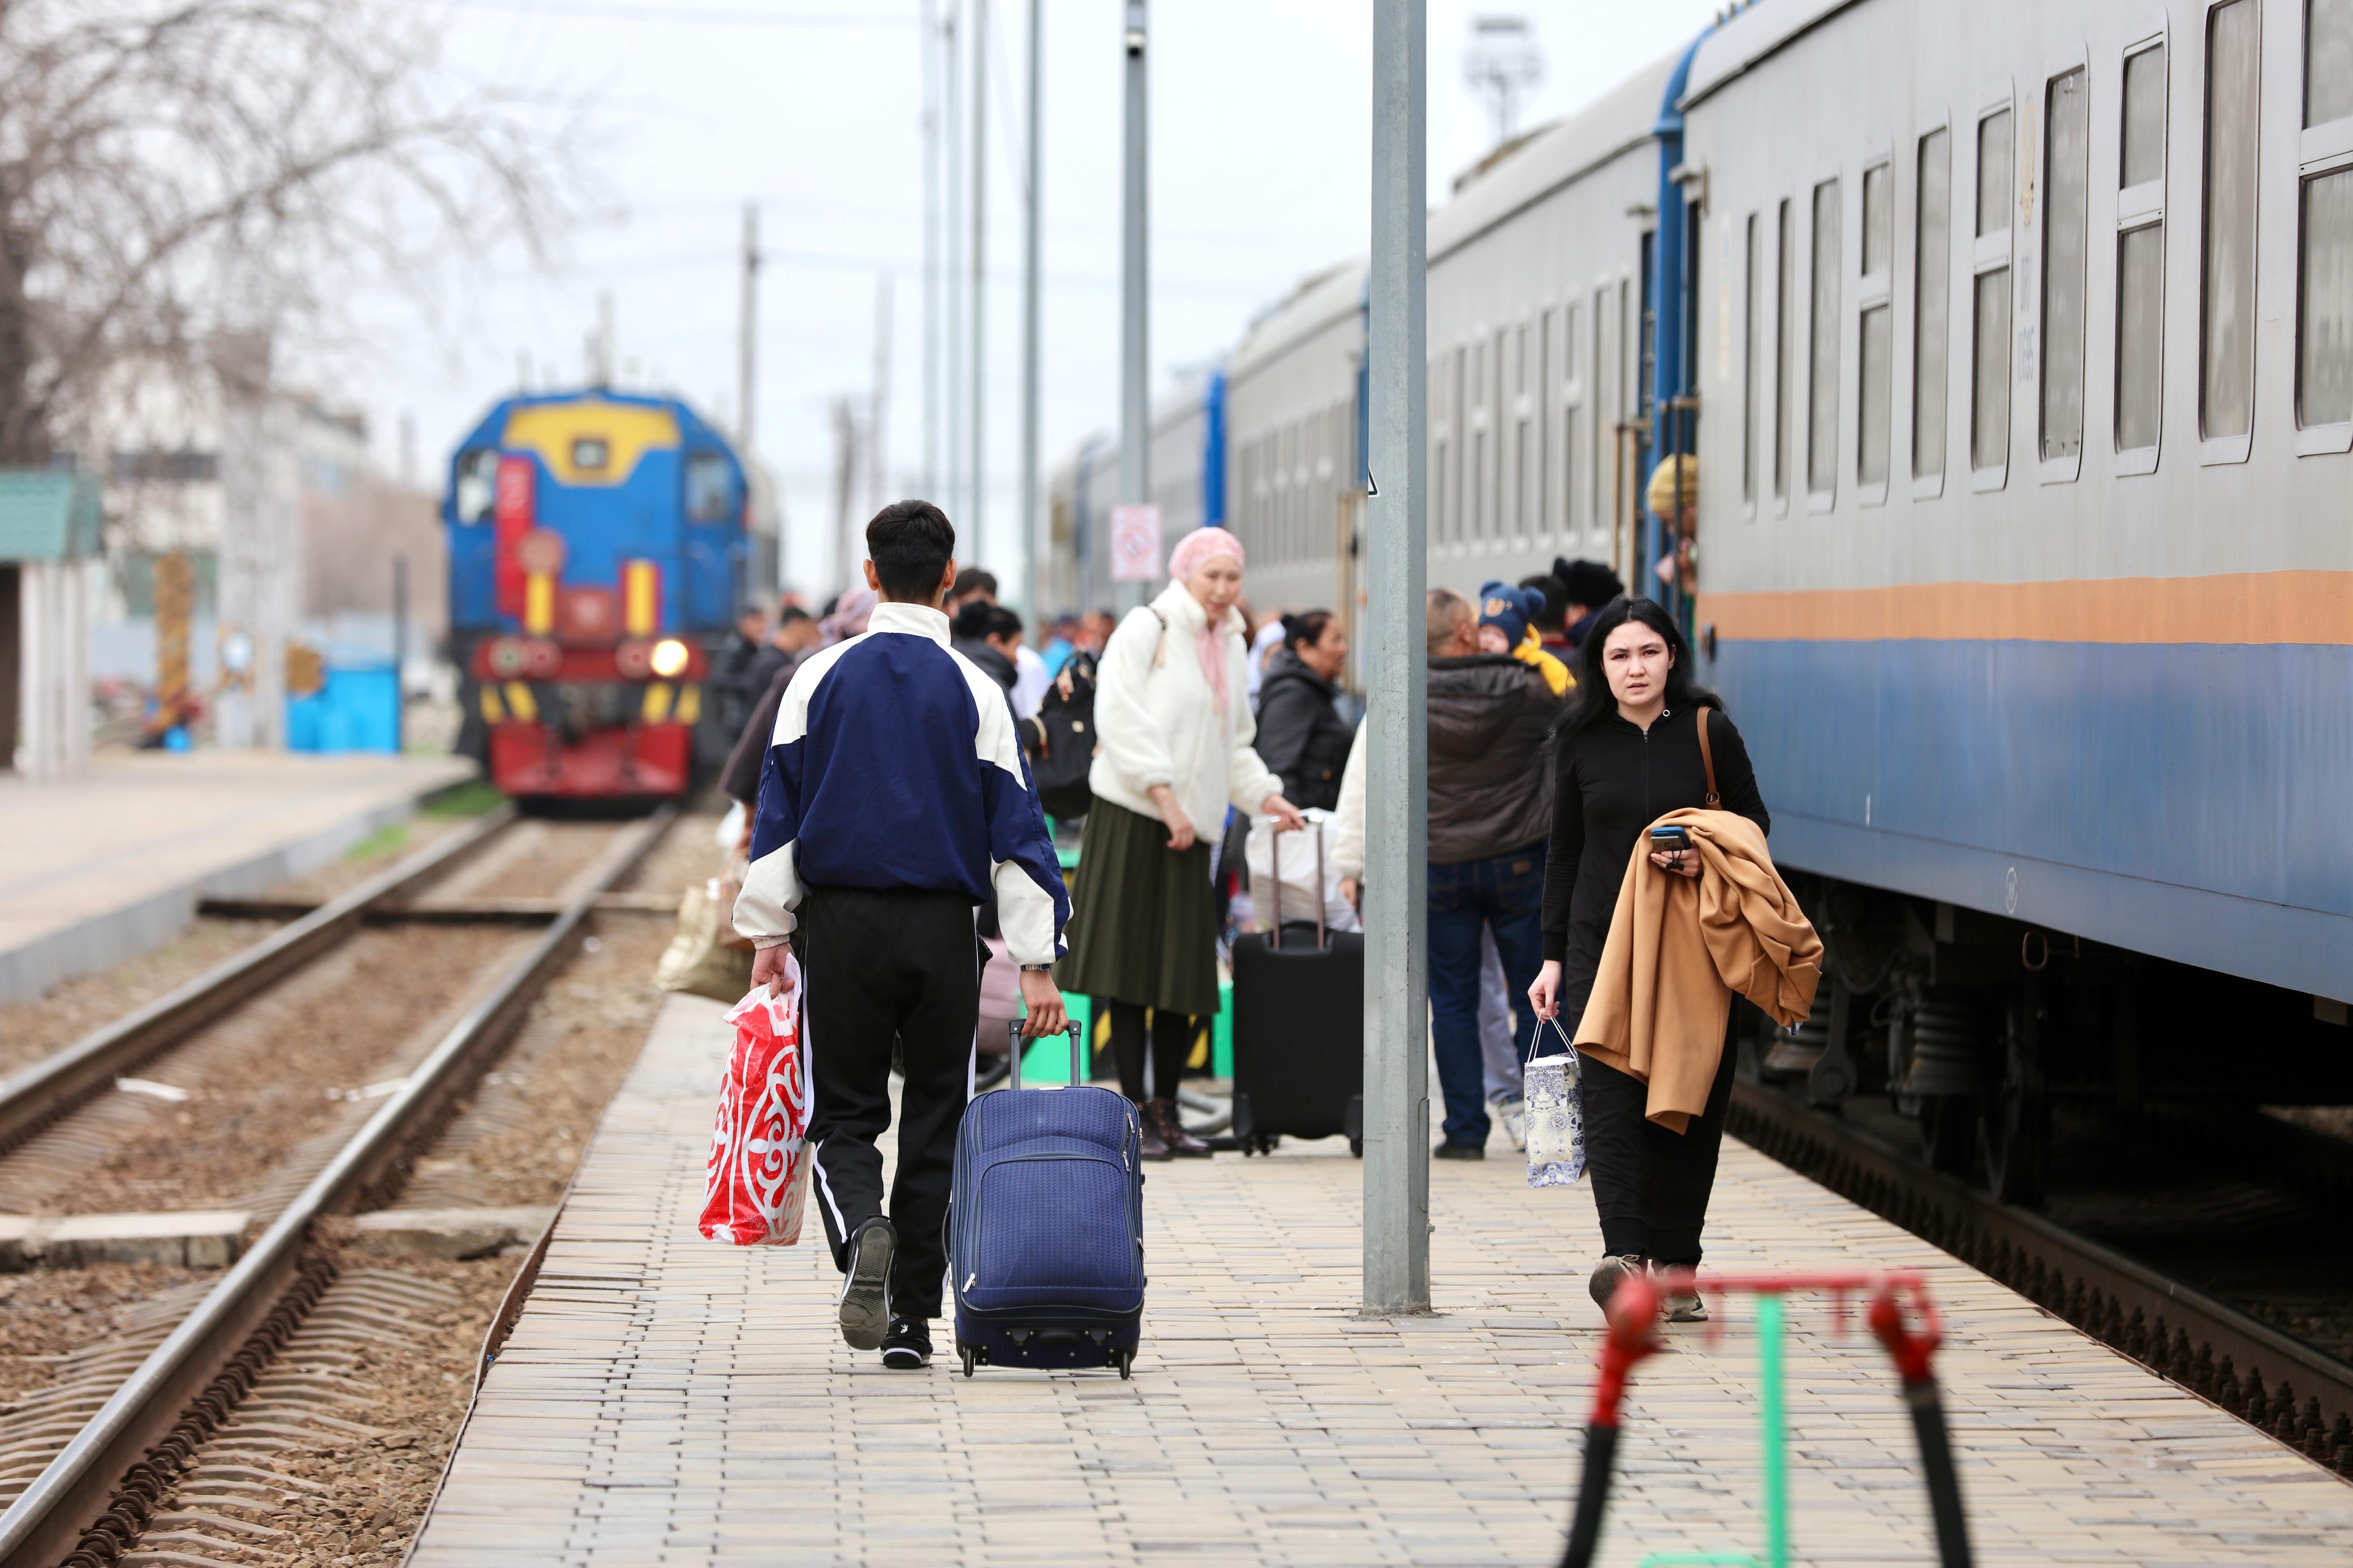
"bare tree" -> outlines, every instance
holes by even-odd
[[[37,462],[74,439],[110,370],[129,364],[237,374],[212,348],[327,321],[356,280],[416,275],[514,237],[539,254],[569,216],[571,138],[550,126],[549,105],[463,77],[442,61],[431,10],[396,0],[0,0],[0,463]]]

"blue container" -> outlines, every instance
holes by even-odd
[[[290,751],[317,752],[395,752],[398,746],[398,686],[393,665],[345,663],[327,668],[321,690],[305,696],[289,698],[286,706],[287,745]]]

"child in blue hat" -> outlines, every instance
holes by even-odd
[[[1533,624],[1545,609],[1542,592],[1494,580],[1481,586],[1478,620],[1482,651],[1507,653],[1539,670],[1556,699],[1561,696],[1575,684],[1567,667],[1556,656],[1544,648]]]

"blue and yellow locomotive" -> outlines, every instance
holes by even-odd
[[[681,795],[727,741],[704,699],[703,682],[762,559],[773,575],[773,549],[757,549],[745,469],[729,443],[681,400],[597,389],[513,396],[495,405],[454,454],[443,510],[448,542],[451,654],[464,673],[465,748],[501,791],[520,797],[655,797]]]

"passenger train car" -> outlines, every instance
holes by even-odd
[[[1431,216],[1429,250],[1430,581],[1468,590],[1577,554],[1613,560],[1631,583],[1675,603],[1746,739],[1775,819],[1774,846],[1827,934],[1832,973],[1811,1023],[1758,1045],[1760,1069],[1829,1104],[1867,1089],[1918,1119],[1930,1157],[2028,1203],[2042,1193],[2055,1110],[2165,1101],[2353,1102],[2353,0],[1761,0],[1603,100],[1494,157]],[[1262,606],[1352,602],[1355,544],[1328,465],[1363,451],[1335,433],[1362,412],[1361,269],[1333,273],[1260,323],[1228,362],[1221,484]],[[1694,569],[1662,580],[1673,539],[1641,500],[1653,462],[1685,450],[1701,459]]]
[[[518,797],[676,797],[730,742],[702,684],[758,570],[774,581],[774,534],[754,527],[745,472],[730,445],[680,399],[598,389],[516,396],[497,405],[452,457],[443,515],[448,541],[452,655],[464,671],[465,744],[497,787]]]

